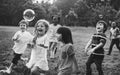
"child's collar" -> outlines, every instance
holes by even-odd
[[[22,31],[21,29],[22,34],[24,32],[26,32],[26,30]]]

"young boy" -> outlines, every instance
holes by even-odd
[[[60,17],[58,15],[54,15],[52,18],[52,24],[50,25],[50,29],[49,34],[50,32],[50,39],[49,37],[50,41],[49,39],[50,43],[49,47],[50,51],[50,58],[55,58],[55,56],[54,56],[56,52],[57,48],[57,43],[58,43],[57,39],[55,35],[58,28],[61,27],[60,22]]]
[[[112,22],[110,32],[110,39],[111,41],[109,49],[108,55],[111,55],[112,49],[114,45],[116,45],[120,52],[119,39],[118,37],[119,33],[119,29],[116,25],[116,22]]]
[[[85,48],[85,52],[87,53],[87,52],[91,53],[91,54],[88,59],[86,65],[86,75],[92,75],[92,71],[91,66],[92,63],[95,63],[98,71],[99,75],[103,75],[102,67],[102,63],[104,58],[104,49],[103,48],[106,42],[106,35],[104,34],[107,29],[107,28],[106,24],[107,26],[106,22],[102,21],[98,21],[96,25],[96,29],[97,33],[94,34],[88,43]],[[91,46],[92,48],[92,49],[88,51],[87,49],[89,49],[87,48]]]
[[[17,65],[18,61],[21,59],[21,55],[24,54],[25,51],[27,47],[27,43],[28,44],[30,39],[31,39],[32,36],[30,32],[27,31],[27,28],[29,24],[27,24],[29,23],[24,20],[21,20],[19,23],[20,30],[16,32],[12,38],[13,42],[14,40],[14,45],[12,49],[13,49],[14,53],[14,57],[11,64],[9,68],[6,69],[8,70],[3,70],[3,72],[10,73],[11,73],[11,71],[13,67],[13,66]]]

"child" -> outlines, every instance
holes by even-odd
[[[12,39],[14,42],[15,43],[13,47],[14,55],[14,57],[10,66],[7,70],[4,70],[4,72],[9,73],[11,73],[11,71],[13,67],[13,66],[17,65],[18,61],[21,59],[21,55],[24,54],[25,51],[27,47],[27,43],[28,43],[32,36],[30,32],[27,31],[27,28],[29,24],[27,24],[29,23],[24,20],[21,20],[19,23],[20,30],[15,33]]]
[[[96,29],[97,33],[95,33],[87,44],[85,48],[85,52],[87,53],[87,52],[91,53],[91,54],[88,59],[86,65],[86,75],[92,75],[91,64],[94,63],[95,63],[97,68],[98,72],[99,75],[103,75],[102,67],[102,63],[104,58],[104,49],[103,48],[106,42],[106,35],[104,34],[107,29],[107,25],[105,21],[98,21],[96,25]],[[92,49],[88,51],[87,49],[89,49],[87,48],[91,46],[92,48]]]
[[[108,55],[111,55],[112,49],[114,45],[116,45],[120,52],[119,39],[118,37],[119,33],[119,28],[117,27],[115,22],[112,22],[110,32],[110,39],[111,41],[109,49]]]
[[[50,29],[49,33],[50,37],[50,43],[49,47],[50,51],[50,58],[55,58],[55,56],[54,56],[56,52],[58,43],[57,40],[56,36],[55,35],[58,28],[62,26],[59,24],[60,20],[60,17],[58,15],[54,15],[52,18],[53,24],[50,25]]]
[[[78,66],[75,56],[74,47],[73,49],[73,44],[72,35],[70,29],[65,27],[60,27],[57,31],[57,33],[58,41],[61,42],[62,45],[60,49],[61,53],[60,52],[60,57],[58,65],[58,71],[59,69],[58,75],[72,75],[72,74],[77,72],[78,70]]]
[[[47,58],[47,51],[49,44],[48,39],[47,41],[48,34],[47,36],[47,32],[49,28],[49,22],[45,20],[41,19],[40,21],[39,19],[35,25],[35,38],[34,36],[33,41],[27,46],[31,47],[32,50],[30,59],[28,63],[26,65],[31,71],[31,75],[44,75],[44,73],[48,70],[49,70]]]

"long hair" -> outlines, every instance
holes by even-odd
[[[45,26],[46,30],[45,34],[48,30],[49,28],[49,22],[48,21],[44,19],[40,19],[40,21],[39,19],[35,25],[35,30],[34,31],[36,34],[38,24],[42,22]]]
[[[62,42],[66,43],[64,44],[72,43],[73,44],[72,34],[70,29],[66,27],[60,27],[59,29],[58,27],[57,33],[62,35]]]
[[[36,44],[37,34],[37,27],[40,22],[41,22],[45,25],[46,31],[45,32],[46,34],[49,29],[49,22],[48,21],[44,19],[40,19],[40,21],[39,19],[35,25],[35,30],[34,31],[35,37],[33,39],[33,43]]]

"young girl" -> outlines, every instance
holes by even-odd
[[[50,43],[49,47],[50,51],[50,58],[55,58],[55,54],[57,49],[58,42],[56,36],[55,35],[58,28],[61,27],[60,22],[60,17],[58,15],[54,15],[52,18],[52,24],[50,24],[50,31],[49,29],[50,41],[49,39]]]
[[[60,52],[60,57],[58,65],[58,71],[59,69],[58,75],[70,75],[77,72],[78,71],[78,67],[77,62],[75,56],[74,47],[73,49],[73,44],[72,35],[70,29],[65,27],[61,27],[57,30],[57,34],[56,34],[58,38],[58,41],[61,42],[62,45],[60,49],[61,53]]]
[[[120,33],[119,32],[119,28],[117,27],[115,22],[112,22],[110,32],[110,39],[111,41],[109,49],[108,55],[111,55],[112,49],[115,44],[120,52],[119,40],[119,37],[118,36]]]
[[[98,23],[96,25],[96,29],[97,33],[95,33],[87,44],[85,48],[85,52],[87,53],[87,52],[91,53],[91,54],[88,59],[86,65],[86,75],[92,75],[92,73],[91,64],[95,63],[97,68],[98,72],[99,75],[103,75],[102,67],[102,63],[104,58],[104,49],[103,48],[106,42],[106,35],[104,34],[107,29],[107,28],[106,24],[107,26],[106,22],[102,21],[98,21]],[[89,49],[87,48],[91,46],[92,48],[92,49],[88,51],[87,49]]]
[[[49,70],[47,58],[47,51],[49,44],[48,40],[47,39],[48,35],[47,37],[47,32],[49,28],[49,22],[45,20],[41,19],[40,21],[39,19],[35,25],[35,38],[34,36],[33,41],[27,46],[31,47],[32,50],[30,59],[28,63],[26,65],[30,70],[31,68],[31,75],[44,75],[44,72],[48,70]]]
[[[14,42],[13,50],[14,52],[14,57],[10,66],[7,70],[4,70],[4,72],[11,73],[12,67],[16,65],[17,65],[18,61],[21,59],[21,55],[24,54],[25,51],[27,47],[27,43],[29,43],[29,40],[30,42],[32,36],[30,32],[27,31],[28,24],[29,23],[24,20],[21,20],[19,23],[20,30],[15,33],[12,39]]]

